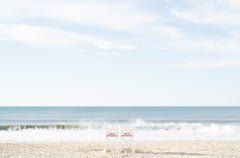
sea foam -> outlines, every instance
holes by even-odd
[[[61,124],[39,125],[6,125],[0,127],[0,143],[49,143],[72,142],[105,142],[105,128],[111,126],[115,126],[128,125],[134,127],[134,138],[136,142],[145,142],[168,141],[240,141],[240,124],[234,123],[198,122],[179,122],[149,121],[145,121],[141,119],[138,119],[123,123],[121,122],[112,124],[111,122],[101,122],[103,123],[95,122],[91,122],[75,124]]]

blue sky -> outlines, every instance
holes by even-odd
[[[69,0],[24,0],[20,1],[14,0],[0,1],[0,105],[5,106],[9,105],[18,106],[29,105],[102,106],[125,106],[129,105],[134,106],[233,106],[240,105],[240,13],[240,0],[211,0],[207,1],[187,0],[166,0],[156,1],[152,0],[112,1],[107,0],[91,1]]]

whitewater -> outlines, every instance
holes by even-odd
[[[43,107],[34,108],[22,107],[11,107],[13,108],[0,107],[0,143],[52,143],[75,142],[105,142],[105,131],[106,127],[117,126],[117,127],[126,126],[130,126],[134,127],[134,140],[137,142],[149,142],[172,141],[240,141],[240,122],[239,116],[240,108],[231,108],[227,107],[223,108],[211,107],[200,108],[188,107],[147,107],[143,108],[139,107],[119,107],[115,108],[103,107],[94,108],[84,107],[67,107],[63,108],[53,107],[49,108]]]

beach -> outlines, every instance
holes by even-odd
[[[142,107],[10,107],[0,107],[0,158],[99,158],[117,157],[130,158],[226,158],[240,158],[240,107]],[[119,127],[121,130],[123,126],[133,127],[134,131],[133,133],[135,146],[135,153],[132,153],[130,149],[125,149],[120,154],[115,150],[104,152],[106,137],[106,129],[109,127]]]
[[[134,158],[157,158],[161,157],[166,158],[226,158],[240,158],[240,142],[162,142],[148,143],[135,143],[135,153],[132,153],[130,150],[126,149],[121,153],[115,152],[117,151],[113,149],[105,153],[104,151],[105,143],[44,143],[40,144],[16,143],[0,143],[0,158],[18,158],[22,157],[27,158],[69,158],[80,158],[78,157],[87,158],[95,158],[120,157],[127,158],[125,157]]]

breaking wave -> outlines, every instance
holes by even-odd
[[[14,125],[0,125],[0,143],[12,143],[10,142],[18,143],[36,143],[67,142],[101,142],[105,141],[105,128],[111,126],[115,126],[128,125],[134,127],[134,137],[135,141],[139,142],[166,141],[240,141],[240,122],[207,122],[167,121],[147,121],[140,119],[129,121],[114,121],[100,122],[96,121],[88,122],[65,124],[43,124],[32,125],[28,124]]]

